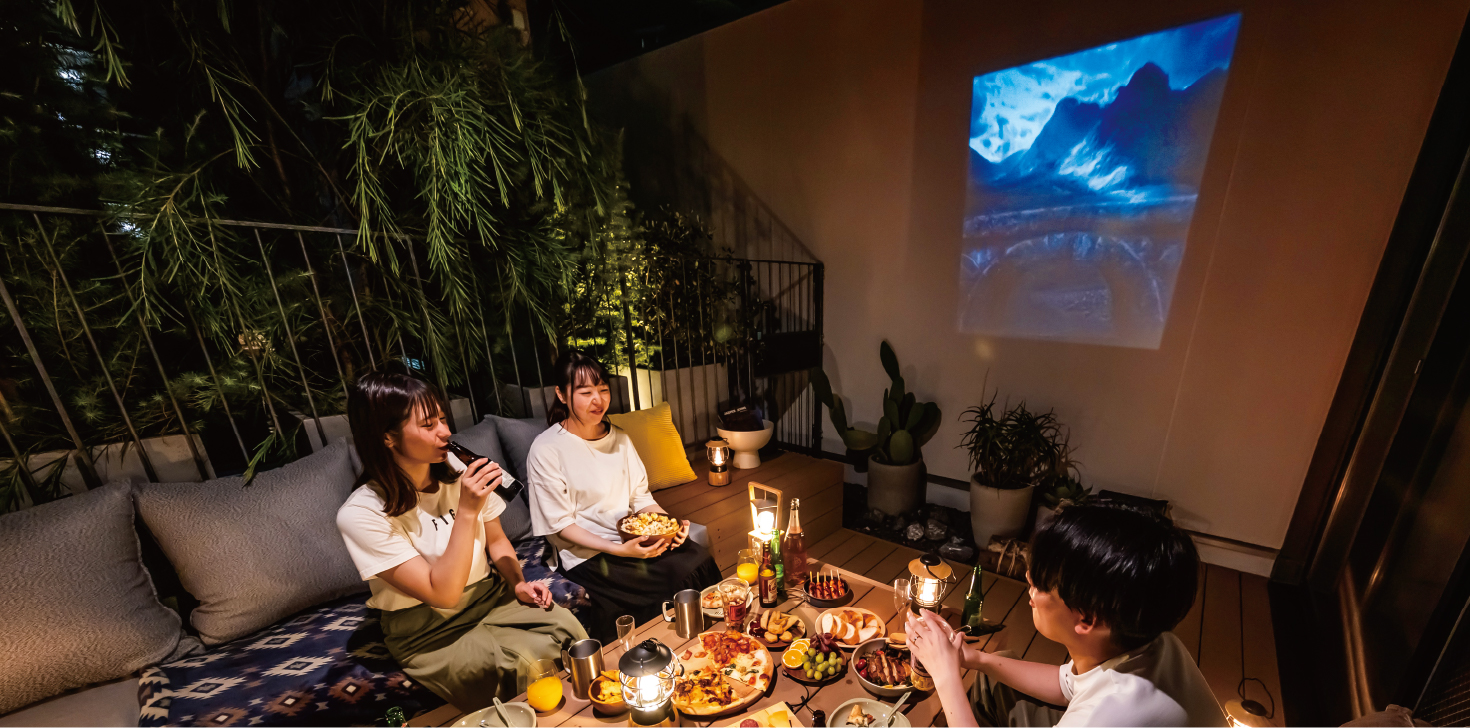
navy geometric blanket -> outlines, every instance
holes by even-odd
[[[365,597],[358,595],[311,608],[256,634],[222,645],[208,653],[145,669],[139,678],[140,726],[251,726],[380,725],[389,707],[400,707],[407,718],[443,705],[445,701],[407,677],[389,654],[375,612],[364,605]],[[546,582],[556,603],[584,619],[591,603],[584,589],[545,565],[548,546],[543,538],[531,537],[515,546],[527,581]]]

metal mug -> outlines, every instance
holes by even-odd
[[[571,684],[574,696],[582,700],[588,700],[590,684],[604,671],[604,663],[601,650],[603,646],[598,640],[589,638],[575,642],[567,649],[562,650],[563,662],[569,674],[568,679]]]
[[[687,589],[676,593],[672,601],[664,601],[661,608],[665,622],[675,622],[675,630],[678,636],[685,639],[691,639],[703,631],[704,623],[704,614],[700,605],[701,595],[699,591],[691,589]],[[668,612],[672,603],[675,613],[671,616]]]

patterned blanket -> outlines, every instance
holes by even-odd
[[[445,701],[407,677],[389,654],[374,610],[368,609],[359,595],[312,608],[255,635],[225,644],[207,653],[145,670],[139,679],[140,726],[208,725],[217,726],[381,725],[389,707],[399,707],[408,718],[442,705]],[[541,538],[529,538],[516,546],[527,579],[548,583],[557,604],[577,612],[590,603],[584,590],[545,566],[546,542]]]

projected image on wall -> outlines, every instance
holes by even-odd
[[[1239,13],[974,77],[969,147],[969,171],[960,278],[959,329],[973,333],[1150,348],[1160,345],[1239,26]]]

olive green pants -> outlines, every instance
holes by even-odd
[[[468,603],[465,608],[447,617],[425,604],[401,610],[379,613],[389,651],[407,675],[462,710],[471,711],[491,705],[493,696],[507,701],[525,690],[535,660],[560,658],[560,649],[588,635],[572,613],[558,606],[549,611],[519,603],[502,578],[494,574],[467,587]]]

